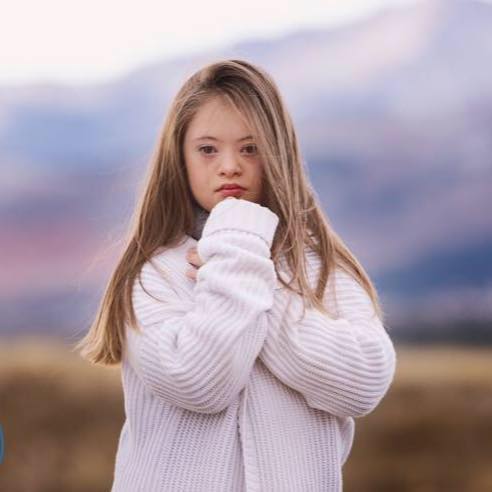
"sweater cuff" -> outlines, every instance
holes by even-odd
[[[257,203],[242,199],[231,197],[223,200],[216,204],[212,209],[202,231],[202,237],[208,236],[220,230],[229,229],[234,229],[257,234],[261,236],[268,244],[271,247],[273,239],[279,220],[278,216],[268,208]]]

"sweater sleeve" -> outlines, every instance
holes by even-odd
[[[305,398],[308,405],[341,417],[361,417],[373,411],[389,388],[394,376],[396,365],[396,353],[392,342],[381,321],[377,316],[369,296],[363,287],[349,274],[337,266],[334,272],[338,318],[332,318],[313,308],[306,307],[306,315],[299,321],[302,310],[300,295],[284,289],[275,290],[274,306],[269,315],[269,332],[259,356],[266,366],[280,381],[301,393]],[[295,315],[289,314],[292,308]]]
[[[133,305],[141,331],[127,329],[127,348],[129,361],[152,394],[166,402],[197,412],[208,413],[219,412],[228,406],[245,385],[267,334],[266,311],[272,307],[276,276],[270,250],[279,217],[269,209],[253,202],[232,197],[218,202],[211,211],[196,247],[199,255],[204,263],[198,270],[191,300],[183,300],[150,262],[145,263],[141,272],[142,288],[137,278],[133,290]],[[180,281],[170,257],[164,252],[161,256],[163,266],[170,270],[171,276]],[[181,272],[182,282],[191,281]]]

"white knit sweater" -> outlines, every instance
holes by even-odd
[[[332,294],[326,296],[326,305],[337,312],[339,318],[333,319],[309,307],[303,320],[301,298],[285,289],[277,280],[271,254],[271,246],[278,222],[278,216],[264,206],[241,199],[227,197],[212,209],[197,240],[188,234],[179,246],[166,250],[160,248],[151,262],[144,263],[141,278],[145,291],[137,280],[133,292],[134,307],[142,332],[128,331],[122,363],[122,378],[126,419],[121,431],[116,456],[112,492],[204,491],[217,492],[254,491],[271,492],[342,491],[342,467],[351,450],[354,434],[354,418],[366,415],[375,409],[389,388],[395,372],[396,354],[390,337],[375,314],[369,297],[360,285],[340,269],[335,270],[336,305]],[[186,259],[186,251],[195,244],[205,264],[198,269],[196,282],[184,273],[192,267]],[[310,281],[315,285],[319,259],[308,251]]]

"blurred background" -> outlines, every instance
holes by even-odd
[[[110,490],[118,436],[125,418],[119,368],[92,367],[70,349],[87,332],[111,271],[118,258],[136,197],[170,101],[185,79],[201,66],[220,57],[240,57],[262,66],[275,78],[294,120],[309,176],[333,226],[365,267],[378,289],[399,359],[394,384],[380,405],[371,415],[357,420],[354,446],[344,469],[344,491],[364,492],[492,491],[492,45],[492,2],[471,0],[276,2],[251,1],[240,6],[215,1],[179,7],[146,0],[129,7],[113,1],[76,3],[51,1],[40,3],[21,1],[3,8],[0,23],[0,315],[0,424],[4,430],[5,454],[0,466],[0,491],[101,491]]]

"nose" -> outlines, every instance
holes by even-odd
[[[224,155],[219,164],[219,173],[223,175],[233,175],[241,172],[241,166],[238,158],[233,152]]]

